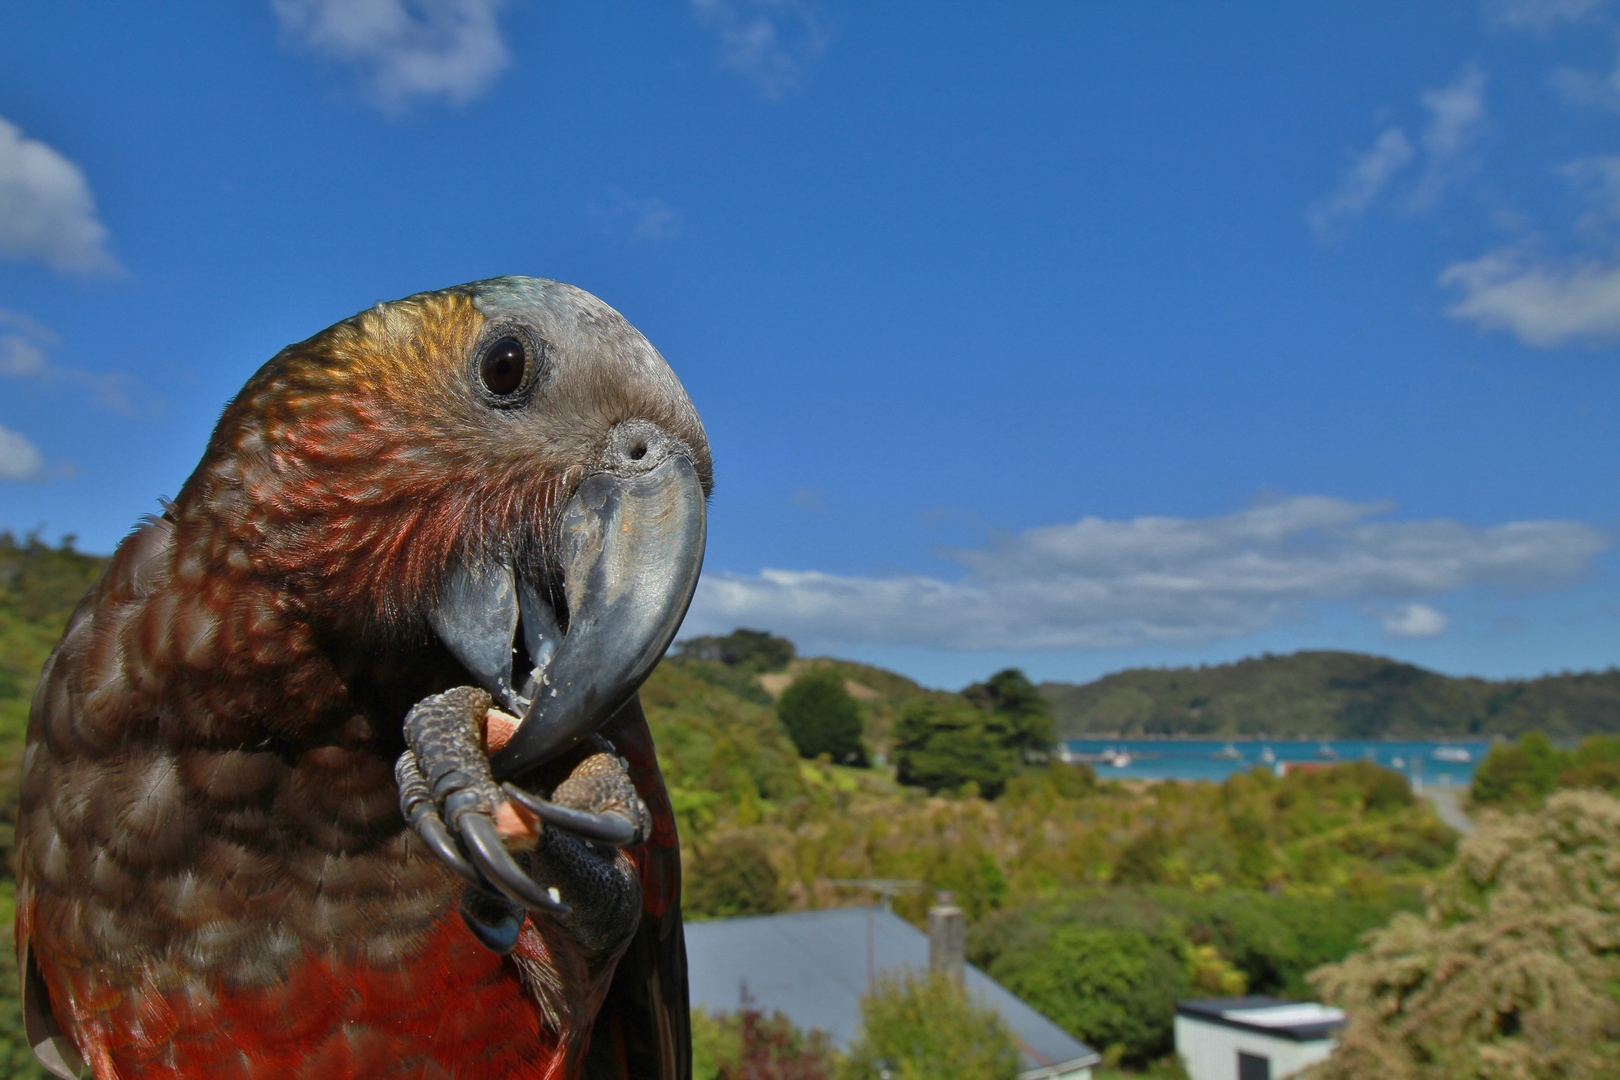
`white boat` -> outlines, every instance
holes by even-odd
[[[1237,749],[1234,744],[1229,742],[1220,750],[1211,754],[1212,758],[1222,760],[1242,760],[1242,754]]]
[[[1398,770],[1400,769],[1404,769],[1406,763],[1403,757],[1399,756],[1395,756],[1391,762],[1392,767]]]
[[[1262,749],[1260,756],[1260,761],[1266,764],[1273,764],[1276,760],[1276,756],[1271,747],[1267,746]]]
[[[1113,767],[1118,768],[1128,767],[1132,762],[1131,755],[1126,751],[1121,750],[1113,755],[1109,762]]]
[[[1441,746],[1434,749],[1430,757],[1437,761],[1455,763],[1470,763],[1473,759],[1472,755],[1468,749],[1458,746]]]
[[[1317,752],[1318,757],[1326,759],[1335,759],[1339,757],[1337,750],[1327,743],[1319,744]]]

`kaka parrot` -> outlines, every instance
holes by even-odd
[[[677,836],[637,689],[668,646],[690,602],[701,565],[713,466],[702,423],[665,359],[622,316],[583,290],[547,280],[506,276],[380,304],[277,354],[225,408],[200,463],[176,496],[121,543],[106,573],[76,608],[32,698],[18,816],[16,937],[27,1033],[41,1061],[57,1075],[114,1078],[503,1078],[688,1080],[691,1059]]]

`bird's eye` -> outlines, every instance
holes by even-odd
[[[501,396],[507,396],[516,392],[523,384],[527,361],[526,351],[522,342],[512,336],[495,341],[487,350],[482,361],[481,376],[485,385],[491,393]]]

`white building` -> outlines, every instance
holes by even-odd
[[[1281,1080],[1329,1056],[1337,1041],[1332,1034],[1346,1022],[1343,1011],[1316,1003],[1252,996],[1181,1001],[1175,1006],[1174,1033],[1176,1049],[1185,1064],[1189,1080]]]

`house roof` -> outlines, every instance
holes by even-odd
[[[800,912],[689,923],[685,927],[691,1002],[711,1012],[730,1012],[742,1007],[745,987],[748,1007],[767,1013],[779,1010],[801,1028],[824,1030],[841,1046],[848,1047],[860,1032],[859,1001],[869,982],[868,941],[871,948],[871,974],[907,969],[926,970],[930,961],[927,936],[885,908],[873,906]],[[1014,1034],[1021,1052],[1020,1080],[1034,1080],[1082,1068],[1100,1060],[1100,1056],[970,964],[963,975],[968,991],[982,1002],[995,1007]]]
[[[1346,1022],[1346,1014],[1341,1010],[1312,1002],[1303,1002],[1258,995],[1177,1001],[1177,1014],[1188,1018],[1297,1042],[1327,1039]]]

